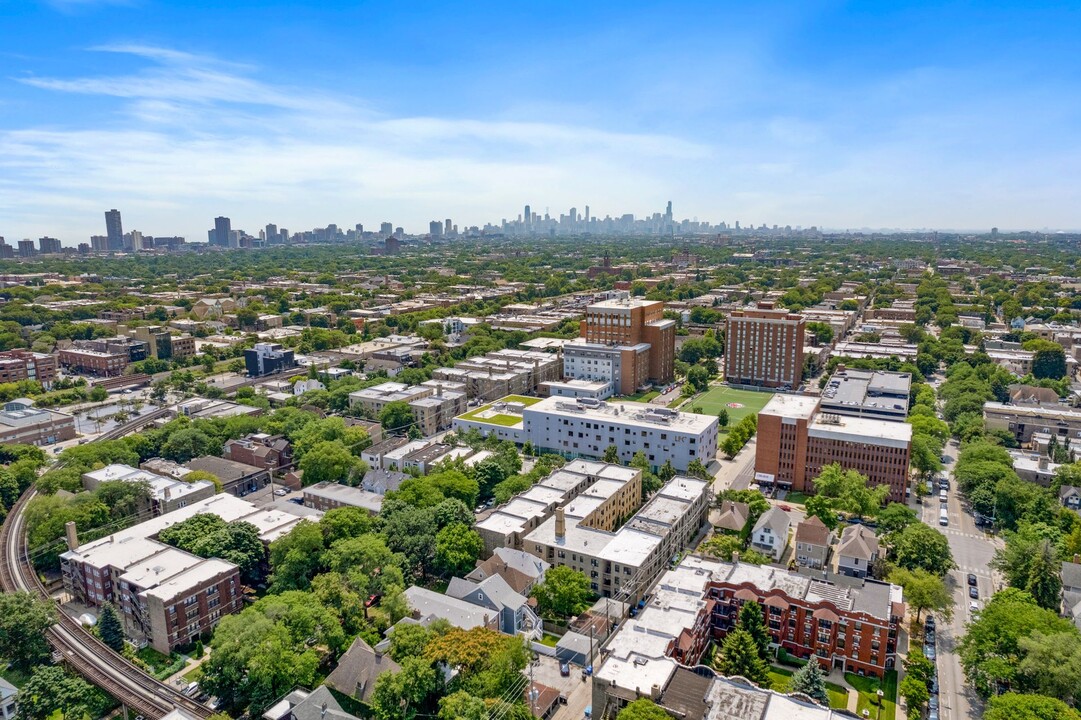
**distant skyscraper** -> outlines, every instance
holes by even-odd
[[[28,239],[25,239],[18,241],[18,253],[20,257],[33,257],[36,253],[33,240]]]
[[[380,233],[384,238],[393,234],[394,231],[392,222],[382,222],[380,225]]]
[[[277,244],[280,240],[276,224],[266,224],[265,231],[265,240],[267,245],[273,244]]]
[[[590,220],[590,208],[587,204],[585,207],[584,216],[584,222],[588,224]]]
[[[62,250],[60,240],[46,236],[39,238],[38,242],[39,246],[39,250],[41,254],[59,254]]]
[[[220,247],[230,247],[231,225],[231,221],[229,217],[220,216],[215,218],[214,239],[213,244]]]
[[[524,224],[527,229],[531,228],[532,224],[532,218],[530,205],[526,204],[524,208]]]
[[[439,220],[434,220],[429,222],[429,234],[434,237],[439,237],[442,233],[442,224]]]
[[[444,235],[449,236],[452,232],[452,220],[448,217],[445,221]]]
[[[123,249],[123,234],[121,216],[120,210],[112,209],[105,212],[105,216],[107,229],[108,247],[108,251],[119,251]]]

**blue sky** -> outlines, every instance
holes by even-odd
[[[0,0],[0,234],[12,240],[49,234],[71,245],[104,232],[104,209],[121,208],[126,229],[203,240],[214,216],[224,214],[252,233],[269,221],[296,230],[332,223],[373,227],[385,220],[422,232],[430,219],[451,218],[462,226],[516,217],[525,203],[554,214],[590,205],[593,214],[649,214],[673,199],[676,217],[835,228],[1081,229],[1081,8],[1075,3],[636,3],[409,3],[135,0]]]

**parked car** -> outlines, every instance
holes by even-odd
[[[969,586],[976,586],[978,581],[976,575],[970,572],[967,576],[967,582]]]
[[[303,498],[295,497],[294,498],[290,498],[286,501],[299,505],[303,505],[304,501],[303,502]]]
[[[935,620],[934,616],[930,614],[926,616],[925,623],[925,627],[934,631],[935,627]]]
[[[933,661],[936,659],[936,651],[934,643],[925,643],[923,648],[925,657]]]
[[[937,694],[932,694],[929,699],[928,706],[931,711],[937,711],[939,707],[939,698]]]
[[[560,665],[560,675],[567,678],[570,674],[570,668],[568,663],[562,662]]]
[[[971,586],[968,593],[970,598],[977,599],[979,598],[979,591],[977,586]]]
[[[926,629],[925,632],[924,640],[926,643],[933,644],[935,643],[935,631],[932,629]]]
[[[976,601],[969,602],[969,611],[974,614],[979,612],[979,605]]]
[[[273,493],[276,497],[283,497],[288,494],[288,490],[284,488],[276,488]]]

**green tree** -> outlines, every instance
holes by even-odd
[[[825,677],[817,660],[812,657],[794,674],[789,682],[787,692],[792,693],[801,693],[811,698],[821,704],[828,707],[829,703],[829,698],[825,682]]]
[[[1067,373],[1067,367],[1064,348],[1056,344],[1050,343],[1054,347],[1044,347],[1036,351],[1032,365],[1032,374],[1037,379],[1043,379],[1048,378],[1056,380],[1066,377]]]
[[[222,445],[200,430],[195,428],[188,427],[174,431],[161,446],[161,455],[166,458],[180,463],[184,463],[193,458],[208,455],[216,455],[220,453]]]
[[[435,543],[435,567],[448,576],[457,576],[466,574],[471,571],[484,548],[483,540],[477,532],[466,525],[456,523],[443,528],[436,534]]]
[[[303,472],[302,480],[305,486],[323,482],[355,485],[361,470],[361,461],[354,455],[339,441],[324,441],[317,444],[305,453],[298,466]]]
[[[760,657],[757,644],[754,639],[747,631],[738,628],[729,632],[721,645],[720,660],[720,668],[724,675],[736,675],[741,676],[758,685],[766,686],[769,682],[769,672],[767,663]]]
[[[458,691],[439,699],[439,720],[487,720],[489,716],[488,708],[482,699],[476,697],[464,691]]]
[[[618,448],[614,445],[609,445],[606,449],[603,456],[603,461],[607,463],[618,464],[620,461]]]
[[[41,720],[52,717],[66,718],[73,720],[100,717],[106,713],[112,703],[107,695],[82,679],[69,673],[60,665],[36,667],[27,683],[19,691],[16,717],[20,720]]]
[[[399,401],[395,401],[386,404],[380,413],[379,418],[381,425],[388,431],[403,430],[413,425],[415,420],[412,410],[407,403]]]
[[[269,550],[270,578],[272,592],[307,588],[311,579],[319,569],[324,546],[322,532],[317,524],[307,520],[302,520],[287,534],[271,543]]]
[[[1038,695],[1011,693],[994,696],[988,700],[983,716],[984,720],[1081,720],[1081,714],[1060,700]]]
[[[421,658],[407,658],[402,662],[399,672],[384,672],[377,678],[370,703],[374,716],[379,720],[412,720],[419,714],[431,709],[432,699],[440,689],[440,683],[436,672],[429,662]]]
[[[588,578],[582,573],[565,566],[556,566],[546,572],[544,581],[534,587],[531,594],[537,601],[541,614],[547,617],[555,616],[565,618],[576,615],[588,607],[588,601],[592,594]]]
[[[889,494],[889,487],[885,485],[870,486],[868,478],[854,470],[843,470],[837,462],[824,467],[813,481],[816,494],[832,499],[836,508],[860,517],[875,516]]]
[[[370,533],[374,528],[374,521],[369,512],[359,507],[344,506],[327,511],[319,522],[327,547],[338,540],[357,537]]]
[[[1074,704],[1081,700],[1081,634],[1069,631],[1047,634],[1036,630],[1032,635],[1020,638],[1019,645],[1023,658],[1018,667],[1020,690],[1053,697]]]
[[[406,557],[410,573],[419,570],[424,577],[433,567],[435,548],[435,536],[438,531],[433,524],[433,510],[429,508],[418,508],[403,504],[399,507],[389,508],[385,500],[381,515],[383,522],[383,535],[389,548],[395,552],[401,553]]]
[[[56,622],[55,610],[50,602],[43,601],[26,592],[0,594],[0,655],[18,669],[26,671],[35,665],[47,661],[50,655],[50,649],[46,639],[46,630]]]
[[[125,643],[123,629],[114,607],[111,603],[105,603],[102,608],[97,625],[98,634],[103,643],[118,653],[123,651]]]
[[[730,421],[728,409],[723,407],[718,411],[718,423],[720,428],[727,428]]]
[[[879,534],[888,535],[902,531],[907,527],[919,521],[915,512],[905,504],[896,502],[890,502],[878,514],[876,520]]]
[[[664,710],[649,698],[641,698],[630,703],[619,712],[616,720],[671,720],[671,716]]]
[[[998,686],[1017,687],[1021,682],[1019,658],[1024,656],[1021,639],[1032,637],[1038,632],[1046,636],[1062,633],[1077,635],[1078,631],[1068,620],[1058,617],[1057,613],[1041,608],[1027,592],[1013,588],[1008,588],[995,594],[984,608],[978,620],[969,623],[966,635],[960,641],[961,662],[969,682],[981,696],[988,697]],[[1043,668],[1048,673],[1053,668]]]
[[[738,617],[738,627],[746,632],[753,638],[758,649],[759,655],[764,661],[768,661],[769,653],[769,646],[771,639],[765,623],[765,609],[756,602],[747,602],[740,609]]]
[[[948,618],[952,613],[953,601],[952,594],[942,578],[921,568],[910,570],[903,568],[897,568],[889,576],[890,582],[900,585],[905,589],[905,599],[909,607],[917,610],[917,622],[924,610],[932,610],[939,613]]]
[[[1049,541],[1043,540],[1038,543],[1028,566],[1028,580],[1024,589],[1031,594],[1038,604],[1045,609],[1057,611],[1061,605],[1061,598],[1062,584],[1059,572],[1060,562],[1057,558],[1055,550]]]
[[[911,675],[906,675],[902,679],[898,689],[899,693],[905,700],[907,707],[906,717],[910,720],[918,720],[922,717],[923,709],[930,698],[930,693],[927,684],[921,679]]]
[[[940,577],[956,566],[946,537],[940,532],[922,523],[916,523],[906,527],[894,536],[892,551],[894,560],[898,566],[910,570],[922,569],[936,576]]]

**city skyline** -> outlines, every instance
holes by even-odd
[[[341,4],[260,3],[259,8],[215,8],[204,4],[56,0],[0,10],[8,30],[0,123],[0,233],[12,240],[50,235],[71,246],[102,233],[101,212],[114,207],[124,211],[127,228],[203,241],[207,219],[225,215],[252,233],[270,221],[292,228],[391,222],[413,234],[450,216],[461,227],[515,219],[525,201],[556,214],[589,203],[595,215],[651,214],[672,197],[678,218],[831,229],[1077,229],[1081,186],[1076,170],[1081,144],[1074,131],[1078,108],[1077,11],[1051,6],[1001,4],[994,9],[856,6],[814,9],[781,3],[762,8],[684,3],[659,10],[638,3],[543,10],[433,5],[411,10]]]

